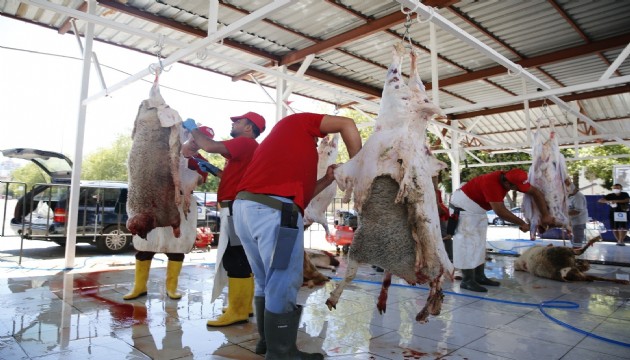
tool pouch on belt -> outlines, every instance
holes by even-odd
[[[450,215],[447,222],[447,228],[446,233],[451,236],[455,234],[455,231],[458,225],[459,220],[459,216],[461,209],[462,208],[454,208],[453,214]]]
[[[230,200],[229,207],[229,214],[227,218],[227,230],[229,242],[230,247],[231,246],[242,246],[240,239],[236,234],[233,220],[232,211],[232,203]]]
[[[271,265],[272,268],[282,270],[287,269],[293,248],[297,239],[299,231],[297,227],[298,213],[293,210],[293,203],[282,203],[281,220]]]

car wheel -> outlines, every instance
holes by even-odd
[[[54,243],[62,247],[65,247],[66,245],[66,243],[65,238],[62,240],[52,240]]]
[[[108,227],[103,231],[103,235],[98,238],[96,242],[96,246],[99,251],[108,254],[115,254],[127,251],[132,241],[132,237],[127,229],[123,227],[119,227],[118,225],[113,225]]]
[[[493,224],[496,225],[505,225],[505,223],[503,219],[499,218],[495,218],[493,221]]]

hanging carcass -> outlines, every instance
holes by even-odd
[[[551,118],[549,122],[549,128],[544,130],[541,126],[542,118],[537,121],[537,129],[533,137],[532,150],[532,164],[529,169],[528,178],[529,183],[539,189],[543,194],[547,203],[549,214],[554,217],[555,226],[565,228],[570,234],[570,218],[568,214],[568,190],[565,182],[568,178],[565,158],[560,152],[555,130]],[[523,214],[530,224],[531,239],[535,239],[537,233],[541,234],[546,231],[541,225],[541,213],[530,195],[525,194],[523,200]]]
[[[354,206],[359,215],[359,225],[350,248],[348,265],[345,277],[332,292],[326,303],[330,309],[336,307],[344,287],[356,274],[359,263],[368,263],[385,269],[383,284],[377,307],[381,313],[385,312],[388,286],[391,282],[391,276],[395,275],[414,285],[429,283],[430,291],[426,304],[416,317],[418,322],[426,322],[429,314],[436,315],[440,313],[443,296],[441,285],[445,277],[452,280],[453,266],[449,260],[441,238],[438,212],[432,178],[446,165],[433,157],[425,142],[427,123],[432,116],[441,113],[440,109],[430,102],[417,72],[415,54],[411,56],[411,75],[409,84],[405,84],[401,72],[401,64],[406,51],[401,43],[394,46],[394,56],[385,81],[381,105],[374,132],[357,155],[335,170],[335,177],[341,189],[346,191],[345,200],[349,200],[350,192],[354,198]]]
[[[157,227],[172,226],[175,238],[180,236],[180,214],[178,208],[180,203],[184,202],[183,210],[189,209],[189,196],[181,197],[179,169],[181,141],[180,139],[181,119],[178,113],[166,104],[159,91],[157,75],[150,92],[149,99],[143,100],[139,108],[132,133],[133,141],[128,160],[128,171],[129,185],[127,207],[129,218],[127,222],[127,227],[132,234],[145,238],[150,231]]]
[[[314,223],[320,223],[324,228],[326,235],[330,235],[326,213],[328,207],[334,199],[337,189],[336,183],[332,183],[313,198],[307,207],[304,212],[304,225],[308,226]],[[329,166],[336,163],[338,152],[338,146],[339,134],[333,134],[323,138],[318,148],[318,154],[319,158],[317,175],[318,179],[324,176]]]

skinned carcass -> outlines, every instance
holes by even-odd
[[[425,142],[427,123],[431,116],[442,113],[440,109],[430,102],[417,72],[415,56],[412,51],[411,62],[412,75],[408,85],[403,82],[401,64],[405,51],[401,43],[395,46],[393,61],[388,71],[375,131],[355,157],[335,170],[335,177],[341,189],[346,191],[345,199],[349,201],[350,191],[354,197],[354,206],[359,215],[359,225],[350,248],[346,276],[333,291],[326,303],[330,310],[336,306],[345,285],[353,279],[360,263],[368,263],[385,269],[384,283],[376,306],[382,314],[386,309],[387,290],[393,274],[413,285],[430,283],[430,292],[426,304],[416,317],[419,322],[426,322],[429,314],[436,315],[440,313],[443,296],[441,285],[445,276],[452,280],[454,270],[446,252],[441,237],[436,197],[431,178],[447,166],[433,157]]]
[[[560,152],[552,122],[547,130],[541,129],[539,120],[537,130],[533,136],[532,155],[532,164],[529,169],[528,178],[529,183],[539,189],[543,194],[547,203],[549,214],[555,218],[555,226],[565,228],[570,234],[570,218],[568,214],[568,190],[565,182],[568,177],[566,164],[564,156]],[[545,230],[541,225],[541,213],[537,207],[531,195],[525,194],[523,200],[523,210],[525,218],[529,221],[531,238],[535,239],[537,231],[541,235]]]
[[[514,264],[515,270],[528,272],[536,276],[564,282],[571,281],[608,281],[623,284],[630,284],[628,280],[611,279],[583,273],[591,268],[588,261],[580,259],[576,259],[576,256],[582,255],[598,238],[590,240],[584,247],[577,249],[551,245],[545,246],[537,245],[529,248],[517,258]]]
[[[129,185],[127,207],[129,218],[127,222],[127,227],[132,234],[145,238],[150,231],[157,227],[172,226],[175,238],[180,236],[180,214],[178,208],[181,202],[185,202],[183,209],[189,209],[189,196],[181,196],[179,169],[181,140],[180,141],[181,119],[178,113],[167,105],[160,94],[157,76],[151,89],[149,99],[142,101],[135,120],[132,135],[133,141],[128,160]]]
[[[313,223],[320,223],[324,228],[326,235],[330,235],[326,213],[328,207],[334,199],[337,189],[337,185],[334,181],[312,199],[304,212],[304,223],[305,227],[309,226]],[[318,147],[318,168],[317,175],[318,179],[324,176],[329,166],[336,163],[338,152],[339,133],[324,137]]]

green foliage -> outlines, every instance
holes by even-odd
[[[361,113],[355,110],[351,109],[341,109],[339,116],[343,116],[354,119],[356,124],[359,128],[359,132],[362,140],[362,144],[365,144],[365,142],[374,131],[374,127],[370,125],[371,126],[365,126],[365,124],[370,123],[372,120]],[[345,145],[341,139],[339,145],[339,150],[337,159],[337,163],[344,163],[349,160],[349,156]]]
[[[217,192],[220,180],[219,178],[209,174],[205,183],[197,187],[196,191],[201,191],[213,193]],[[200,152],[202,156],[208,160],[212,164],[216,166],[220,169],[224,169],[226,163],[225,159],[222,155],[214,153],[210,154],[202,150]]]
[[[131,149],[132,141],[128,135],[119,135],[110,148],[103,148],[89,155],[84,159],[82,167],[82,174],[81,178],[84,180],[103,180],[128,181],[127,164],[128,155]]]
[[[34,184],[39,183],[46,183],[50,182],[50,177],[38,167],[38,166],[31,162],[17,169],[12,172],[12,181],[26,183],[26,188],[31,189]],[[26,189],[22,185],[18,184],[10,184],[8,192],[11,196],[18,197],[24,195]]]
[[[615,155],[630,154],[630,147],[619,145],[613,145],[611,146],[601,146],[587,147],[578,149],[578,153],[579,157],[602,157],[601,159],[574,161],[568,162],[567,166],[571,174],[577,174],[583,166],[585,169],[585,177],[592,181],[596,179],[603,180],[603,187],[610,190],[613,184],[613,165],[630,164],[630,158],[616,158],[611,156]],[[575,149],[564,149],[562,151],[567,158],[575,157]]]

